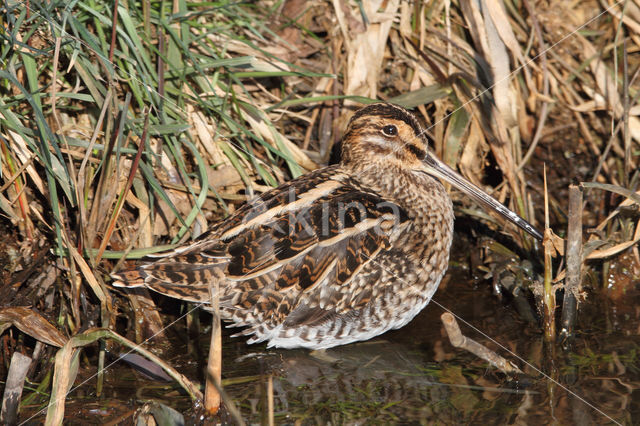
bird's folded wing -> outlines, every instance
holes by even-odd
[[[208,302],[208,284],[218,279],[221,290],[221,306],[236,325],[247,325],[262,321],[274,323],[307,324],[326,320],[329,316],[343,312],[347,307],[355,308],[368,302],[375,280],[352,280],[364,267],[383,251],[390,249],[389,234],[394,227],[407,225],[407,216],[401,208],[372,192],[358,188],[343,179],[323,179],[322,184],[312,185],[313,174],[265,194],[242,208],[234,215],[193,244],[164,255],[157,261],[139,266],[135,271],[127,271],[117,275],[115,285],[126,286],[142,286],[179,299]]]
[[[236,310],[230,314],[236,325],[248,325],[265,321],[275,324],[305,324],[324,320],[347,309],[356,308],[368,302],[375,281],[353,280],[369,262],[373,261],[381,252],[390,249],[389,233],[396,226],[406,226],[407,217],[400,207],[383,199],[374,193],[361,190],[344,183],[330,192],[319,196],[301,207],[272,214],[268,208],[260,213],[269,220],[235,231],[228,243],[229,264],[226,273],[229,289],[221,304]]]

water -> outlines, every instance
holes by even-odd
[[[271,380],[273,391],[273,413],[276,424],[363,424],[367,423],[522,424],[556,423],[563,424],[640,424],[640,292],[632,279],[623,291],[613,285],[605,294],[590,293],[579,309],[577,335],[570,351],[564,353],[558,345],[555,352],[543,343],[544,337],[538,324],[523,320],[508,298],[498,299],[493,293],[490,279],[472,279],[462,260],[457,258],[431,304],[404,328],[365,342],[338,347],[319,355],[303,350],[267,350],[265,345],[246,345],[246,339],[229,337],[235,330],[224,330],[223,384],[247,423],[265,423],[268,418],[268,387]],[[144,402],[157,401],[174,408],[184,415],[187,423],[201,423],[201,416],[186,395],[175,383],[148,379],[120,360],[107,370],[103,395],[95,397],[95,377],[71,393],[66,402],[65,423],[130,424]],[[202,383],[209,339],[207,331],[189,338],[183,320],[168,330],[169,345],[165,347],[153,342],[149,345],[169,363],[192,380]],[[458,315],[462,332],[512,361],[526,373],[518,377],[505,375],[473,355],[450,345],[440,320],[443,310],[440,305]],[[96,350],[86,349],[76,385],[96,373]],[[21,418],[26,419],[44,405],[35,404],[23,407]],[[608,281],[622,282],[612,267]],[[210,316],[203,311],[199,316],[204,326],[208,323]],[[224,412],[216,421],[233,421]],[[41,415],[32,420],[33,425],[43,421]],[[630,268],[620,268],[620,275]]]
[[[578,335],[570,355],[560,351],[554,355],[544,348],[542,331],[519,319],[511,306],[498,303],[488,287],[476,288],[458,279],[455,272],[447,287],[437,294],[436,300],[486,334],[488,338],[463,325],[464,334],[479,341],[517,364],[527,375],[511,377],[501,373],[473,355],[451,347],[439,319],[442,309],[431,304],[408,326],[367,342],[339,347],[326,352],[333,360],[320,359],[303,350],[265,350],[258,347],[247,346],[248,354],[225,358],[224,370],[227,377],[255,374],[260,375],[250,383],[226,386],[247,420],[260,421],[266,412],[267,382],[269,375],[273,379],[275,419],[277,423],[362,424],[373,420],[383,423],[395,422],[460,424],[479,423],[524,424],[558,422],[562,424],[609,424],[614,421],[626,424],[637,424],[640,418],[639,367],[638,309],[631,315],[612,308],[602,297],[592,297],[589,304],[582,306]],[[637,293],[629,304],[639,301]]]

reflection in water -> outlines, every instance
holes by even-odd
[[[596,424],[613,424],[612,420],[625,424],[640,424],[640,291],[631,289],[618,302],[592,294],[581,305],[577,328],[579,332],[570,353],[558,351],[552,356],[543,344],[543,337],[537,325],[520,319],[512,305],[497,301],[488,285],[474,287],[456,274],[453,268],[449,285],[436,294],[436,300],[537,368],[525,367],[526,377],[509,378],[470,354],[452,348],[442,333],[439,317],[442,311],[431,305],[407,326],[369,341],[335,348],[322,355],[312,355],[306,350],[267,350],[264,345],[249,345],[241,338],[229,338],[236,330],[225,330],[223,354],[223,385],[249,425],[268,421],[268,382],[272,380],[275,424],[434,424]],[[194,414],[188,397],[175,382],[159,382],[145,377],[122,361],[107,369],[102,399],[96,399],[91,381],[71,393],[66,402],[69,423],[80,423],[88,418],[112,421],[122,418],[130,419],[146,401],[155,400],[186,414],[185,424],[201,423],[200,414]],[[154,346],[165,360],[191,379],[201,383],[210,337],[207,331],[189,334],[184,322],[179,322],[170,329],[170,346]],[[463,325],[463,332],[524,367],[524,363],[502,350],[488,338]],[[95,374],[95,363],[81,364],[76,385]],[[45,400],[25,407],[20,416],[27,418],[44,408]],[[535,369],[553,376],[560,384],[555,386]],[[202,312],[202,324],[208,324],[211,316]],[[44,411],[33,419],[40,424],[44,418]],[[82,355],[95,356],[88,349]],[[574,397],[563,386],[576,393]]]
[[[258,374],[240,384],[230,384],[226,386],[248,422],[259,422],[266,419],[268,377],[273,378],[274,408],[277,423],[332,424],[391,423],[431,423],[546,424],[553,420],[562,424],[610,424],[614,422],[640,425],[640,292],[628,292],[628,304],[612,304],[593,294],[581,307],[577,336],[571,352],[552,355],[544,348],[542,335],[537,327],[519,319],[512,307],[503,305],[490,296],[490,288],[474,289],[470,286],[453,284],[437,296],[442,305],[453,308],[468,321],[535,367],[525,367],[526,376],[515,378],[505,376],[472,355],[452,348],[442,336],[438,309],[427,309],[408,326],[370,341],[334,348],[319,356],[304,350],[267,350],[260,346],[245,346],[244,342],[231,339],[236,350],[227,351],[224,363],[224,377],[237,379]],[[499,349],[493,342],[467,328],[468,333],[493,349]],[[536,370],[550,374],[560,384],[554,384]],[[522,368],[523,362],[502,351]]]
[[[487,379],[479,385],[468,382],[459,366],[447,366],[425,361],[423,353],[409,352],[405,346],[380,339],[371,341],[334,348],[324,353],[314,354],[304,350],[286,351],[269,351],[259,354],[252,354],[235,360],[234,364],[243,368],[251,368],[246,364],[257,363],[264,374],[257,393],[263,394],[267,375],[273,376],[275,414],[283,420],[308,419],[319,423],[363,420],[392,421],[414,421],[456,423],[470,415],[473,410],[494,407],[497,394],[504,394],[522,401],[525,390],[509,387],[501,388]],[[258,398],[248,403],[243,414],[260,415],[264,406]],[[516,404],[512,407],[504,406],[505,414],[515,414],[518,408]],[[237,397],[234,387],[228,387],[229,391]]]

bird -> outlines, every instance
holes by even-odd
[[[267,347],[320,350],[369,339],[407,324],[429,303],[446,272],[453,235],[454,212],[451,199],[442,182],[447,182],[486,208],[495,211],[537,239],[542,240],[542,234],[525,220],[464,178],[436,157],[429,148],[429,138],[414,115],[403,107],[389,103],[377,102],[359,109],[351,118],[341,141],[340,163],[312,171],[264,193],[247,203],[192,242],[172,250],[158,254],[131,269],[112,275],[114,287],[144,287],[167,296],[196,303],[211,308],[210,286],[217,289],[220,317],[232,327],[243,327],[235,336],[249,336],[247,343],[267,342]]]

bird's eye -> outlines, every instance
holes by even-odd
[[[398,130],[396,126],[394,125],[387,125],[382,128],[382,130],[383,134],[387,136],[394,136],[398,134]]]

